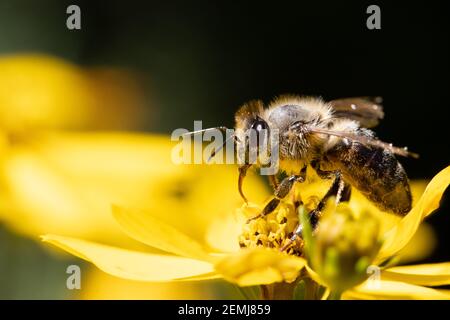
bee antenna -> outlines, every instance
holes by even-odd
[[[188,132],[182,135],[183,136],[189,136],[193,135],[198,134],[209,132],[215,130],[226,131],[228,128],[224,126],[220,126],[218,127],[209,128],[205,129],[199,130]]]
[[[418,158],[419,154],[408,151],[407,148],[402,148],[396,147],[389,143],[384,142],[370,137],[358,135],[350,132],[340,131],[333,131],[315,127],[307,127],[312,132],[329,135],[331,136],[335,136],[359,142],[365,144],[374,146],[390,150],[395,154],[406,157]]]
[[[224,148],[231,139],[236,140],[236,137],[234,133],[230,136],[230,137],[226,139],[222,145],[217,149],[212,152],[207,161],[208,162],[220,151]]]

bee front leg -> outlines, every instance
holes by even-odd
[[[301,170],[299,175],[292,175],[285,178],[280,183],[275,190],[274,196],[264,208],[262,212],[258,215],[247,220],[247,224],[251,221],[267,215],[274,211],[277,207],[281,200],[287,196],[291,190],[295,182],[304,182],[306,178],[306,172],[307,166],[305,165]]]
[[[278,188],[279,184],[278,178],[277,178],[276,174],[272,175],[269,175],[269,181],[274,191]]]

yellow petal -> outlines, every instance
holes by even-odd
[[[78,257],[91,262],[104,272],[124,279],[157,282],[192,277],[212,273],[214,269],[212,264],[196,260],[174,256],[150,254],[113,247],[87,241],[71,238],[52,235],[47,235],[42,237],[44,241],[48,242]]]
[[[117,206],[113,206],[113,214],[116,220],[127,234],[131,237],[152,247],[178,255],[191,258],[208,261],[214,260],[205,250],[202,245],[173,227],[153,217],[147,213],[141,210],[136,210],[124,208]]]
[[[430,182],[421,198],[411,211],[393,228],[387,233],[382,247],[376,260],[377,264],[394,255],[406,245],[411,239],[415,233],[422,219],[431,214],[434,210],[438,208],[440,200],[450,182],[450,166],[449,166],[437,174]]]
[[[294,281],[305,264],[304,259],[295,256],[291,256],[284,254],[272,249],[264,248],[257,248],[253,249],[244,249],[234,254],[231,254],[225,257],[215,265],[216,270],[227,280],[242,286],[248,286],[264,284],[269,284],[283,281],[290,282]]]
[[[378,286],[368,286],[366,282],[351,290],[347,291],[343,294],[343,299],[373,299],[386,300],[403,299],[426,300],[450,300],[450,294],[443,290],[438,290],[434,289],[410,284],[402,282],[379,280],[381,281],[377,282]]]
[[[40,55],[15,55],[2,57],[0,61],[0,67],[2,74],[0,81],[0,104],[1,126],[15,129],[23,126],[40,127],[69,127],[83,124],[89,117],[89,111],[92,107],[92,100],[85,77],[79,68],[62,60]],[[74,93],[78,98],[73,98]]]
[[[115,203],[129,207],[136,207],[144,209],[158,219],[175,227],[199,242],[203,242],[209,225],[218,217],[227,216],[243,204],[237,189],[237,170],[235,166],[217,165],[174,165],[171,160],[171,151],[174,145],[169,136],[116,133],[112,132],[94,133],[60,133],[34,135],[22,143],[12,146],[0,155],[0,220],[4,221],[17,232],[29,236],[36,237],[40,234],[52,233],[128,247],[137,243],[121,231],[111,214],[111,204]],[[250,173],[245,185],[252,200],[267,194],[263,181]]]
[[[423,201],[423,206],[422,210],[423,212],[422,219],[423,219],[436,211],[439,207],[442,196],[445,191],[450,183],[450,165],[437,174],[430,182],[427,187],[420,201]]]
[[[223,277],[221,275],[214,271],[214,272],[202,274],[197,276],[192,276],[181,278],[174,279],[173,281],[177,282],[194,281],[201,281],[212,280],[223,279]]]
[[[240,247],[238,241],[239,236],[242,232],[243,226],[247,220],[241,215],[230,213],[226,215],[221,217],[217,217],[210,225],[206,232],[205,239],[209,246],[213,249],[223,252],[230,253],[239,251]]]
[[[399,260],[401,264],[423,260],[431,255],[436,247],[437,243],[437,238],[435,233],[431,225],[423,221],[420,225],[417,231],[413,236],[409,242],[397,253]]]
[[[450,262],[445,263],[427,264],[405,266],[401,266],[389,268],[382,272],[382,278],[388,280],[397,281],[401,281],[417,285],[432,286],[450,285]]]
[[[142,115],[144,111],[144,97],[136,82],[131,74],[122,70],[101,68],[90,70],[79,67],[61,59],[45,55],[27,54],[1,56],[0,59],[0,114],[0,127],[12,130],[22,130],[58,128],[71,129],[93,128],[97,129],[106,127],[118,129],[125,127],[129,128],[138,123],[142,123]]]
[[[76,297],[77,299],[100,300],[122,300],[177,299],[189,300],[194,299],[211,299],[216,298],[213,285],[205,282],[187,282],[153,283],[128,280],[115,277],[103,272],[96,268],[91,268],[84,273],[86,274],[80,291],[80,295]]]
[[[110,133],[81,134],[71,133],[36,135],[23,143],[11,146],[3,156],[0,168],[0,182],[2,186],[0,218],[8,223],[10,227],[23,234],[36,237],[40,234],[51,233],[60,233],[70,236],[117,244],[132,241],[118,227],[111,214],[111,203],[141,204],[145,207],[150,202],[160,201],[163,205],[172,200],[171,190],[163,189],[160,184],[162,180],[182,179],[185,175],[180,169],[170,163],[166,164],[166,160],[170,160],[170,156],[162,157],[161,154],[169,154],[172,146],[168,137]]]
[[[306,263],[305,267],[307,271],[310,278],[319,284],[326,287],[327,285],[315,271],[307,264]]]

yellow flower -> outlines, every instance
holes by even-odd
[[[40,234],[61,232],[74,237],[80,237],[114,245],[119,244],[129,249],[150,250],[122,233],[110,213],[110,203],[136,204],[151,210],[162,208],[177,211],[183,209],[187,217],[198,215],[198,207],[216,208],[218,201],[224,201],[220,208],[228,211],[240,202],[235,188],[235,169],[222,167],[198,166],[192,170],[186,167],[172,165],[169,157],[172,146],[168,137],[112,132],[83,132],[71,130],[135,128],[143,118],[143,95],[129,71],[108,68],[81,68],[58,58],[33,54],[0,56],[0,177],[0,223],[21,235],[37,240]],[[168,283],[160,284],[135,282],[102,275],[97,271],[82,269],[82,289],[78,297],[86,299],[137,298],[151,299],[174,298],[212,298],[218,296],[212,290],[214,286],[195,283],[183,285]],[[209,179],[224,182],[211,191]],[[251,184],[257,190],[261,190],[263,185],[253,178]]]
[[[236,189],[236,168],[229,166],[199,165],[187,166],[171,164],[170,153],[174,145],[167,136],[114,133],[64,133],[60,132],[37,135],[27,141],[9,148],[2,158],[0,180],[2,185],[0,218],[11,229],[23,235],[34,238],[40,234],[61,232],[69,236],[78,237],[131,249],[147,251],[151,249],[125,235],[111,216],[111,203],[130,205],[136,204],[158,214],[167,224],[184,227],[185,232],[195,239],[199,239],[214,217],[227,214],[240,204],[240,197]],[[127,297],[127,290],[123,289],[114,296],[112,292],[106,294],[107,290],[95,290],[96,282],[88,282],[83,290],[83,297],[96,298]],[[162,292],[169,292],[173,285],[152,285],[140,286],[130,282],[130,288],[148,288],[143,298],[163,298]],[[191,284],[189,290],[182,290],[186,294],[170,295],[164,297],[205,298],[214,296],[205,294],[206,290],[195,290]],[[248,186],[253,190],[252,197],[266,193],[264,184],[255,177],[249,177]],[[99,279],[106,286],[105,277],[91,276],[92,280]],[[111,283],[113,289],[127,281]],[[99,296],[103,291],[105,295]]]
[[[241,286],[270,285],[265,287],[273,290],[277,283],[284,283],[288,286],[293,284],[306,274],[302,271],[306,261],[297,252],[281,253],[278,249],[292,230],[285,218],[292,218],[293,206],[288,199],[280,208],[261,221],[255,220],[253,226],[245,226],[246,217],[259,210],[258,206],[249,205],[238,211],[237,215],[214,215],[207,228],[202,230],[195,239],[187,231],[193,226],[197,225],[197,221],[183,218],[183,212],[166,211],[165,214],[175,214],[181,222],[175,226],[162,219],[163,215],[152,212],[114,206],[113,211],[114,217],[128,235],[149,246],[161,250],[160,254],[147,253],[117,248],[79,239],[55,235],[44,235],[44,240],[94,264],[103,271],[122,278],[144,281],[180,281],[222,278]],[[344,298],[383,297],[396,298],[446,298],[450,297],[446,292],[424,287],[422,285],[434,286],[450,283],[450,264],[387,268],[383,271],[379,289],[364,288],[365,283],[344,292]],[[421,221],[438,207],[439,201],[450,180],[450,167],[441,172],[430,182],[422,196],[408,216],[393,223],[388,220],[389,230],[379,229],[385,236],[384,242],[373,261],[379,263],[391,258],[407,244],[418,228]],[[308,266],[310,276],[320,284],[325,282]],[[213,212],[205,210],[203,214],[207,216]],[[365,206],[369,203],[359,202],[359,206]],[[267,247],[258,245],[258,240]]]
[[[141,123],[144,103],[144,99],[142,91],[130,73],[123,70],[110,68],[81,68],[61,59],[50,56],[35,54],[19,54],[0,56],[0,130],[10,134],[27,133],[31,130],[66,129],[113,129],[131,128]]]
[[[127,250],[78,239],[53,235],[47,235],[43,237],[44,241],[54,244],[77,256],[93,263],[102,270],[113,275],[127,279],[146,281],[166,281],[212,279],[223,278],[243,286],[249,286],[284,281],[293,281],[304,265],[304,259],[267,248],[259,247],[230,252],[215,250],[213,241],[213,236],[221,236],[213,233],[209,238],[205,235],[203,242],[198,241],[192,237],[188,236],[186,231],[168,224],[145,211],[121,208],[116,206],[113,210],[114,216],[125,232],[137,240],[164,252],[157,254]],[[196,221],[184,220],[184,224],[196,225]],[[234,239],[237,243],[238,234],[234,233]],[[181,219],[183,213],[174,213]],[[233,238],[233,233],[228,233],[229,237]],[[208,211],[203,213],[208,216]]]
[[[141,157],[143,162],[154,158],[158,153],[159,138],[143,141],[138,136],[103,133],[88,134],[69,131],[75,129],[100,129],[105,127],[117,129],[136,125],[142,116],[143,96],[130,73],[116,68],[82,68],[55,57],[39,54],[14,54],[0,57],[0,163],[0,220],[20,234],[37,238],[43,232],[60,229],[69,234],[103,239],[107,237],[125,240],[121,233],[113,230],[117,229],[107,212],[110,199],[127,200],[144,199],[143,193],[148,191],[148,183],[139,183],[133,180],[136,193],[133,199],[128,187],[110,187],[114,181],[126,183],[120,176],[111,177],[114,172],[123,175],[130,174],[128,182],[133,178],[128,162],[135,162]],[[148,143],[156,143],[155,152],[148,152]],[[141,174],[152,174],[147,167]],[[141,175],[137,167],[134,176]],[[123,153],[131,154],[128,158]]]
[[[131,237],[156,249],[161,250],[159,254],[119,248],[73,238],[57,236],[45,236],[44,239],[63,247],[72,254],[92,262],[105,272],[130,280],[151,281],[192,280],[224,278],[242,285],[251,285],[281,281],[293,281],[304,264],[304,259],[264,248],[258,248],[240,251],[237,245],[238,232],[235,221],[230,221],[229,213],[232,207],[236,207],[240,201],[236,188],[236,174],[230,175],[224,173],[234,169],[212,166],[205,172],[205,166],[180,166],[179,170],[185,170],[192,174],[192,180],[179,181],[170,179],[167,172],[160,172],[160,176],[165,175],[165,185],[173,185],[187,200],[178,205],[176,199],[161,203],[147,211],[123,208],[116,205],[113,210],[115,219]],[[259,194],[265,194],[262,184],[250,181],[247,184],[253,191],[251,196],[257,199]],[[199,189],[208,195],[208,199],[200,194],[194,190]],[[214,188],[210,187],[215,181],[220,181]],[[242,261],[252,261],[251,264],[242,264]],[[203,174],[193,174],[198,170],[203,171]],[[142,177],[142,181],[147,181],[148,177]],[[228,231],[220,227],[228,226]],[[157,196],[153,201],[160,201]],[[221,174],[213,175],[214,171]],[[236,234],[235,238],[229,231]],[[168,159],[163,163],[170,163]]]
[[[346,273],[336,275],[336,279],[328,277],[321,269],[327,266],[312,264],[308,269],[310,276],[319,283],[333,290],[337,290],[345,299],[450,299],[450,294],[444,290],[434,289],[430,287],[450,284],[450,262],[444,263],[406,266],[392,266],[397,254],[410,242],[417,230],[421,221],[438,208],[440,199],[445,190],[450,182],[450,166],[434,177],[425,190],[422,196],[407,216],[401,219],[392,227],[377,236],[371,232],[371,228],[365,229],[363,233],[358,232],[358,227],[347,224],[340,233],[345,232],[346,228],[353,233],[355,246],[361,244],[361,240],[370,235],[373,240],[366,243],[372,252],[360,252],[352,263],[353,271],[348,269]],[[332,222],[332,218],[324,217],[324,224],[318,227],[318,237],[326,237],[325,233],[332,229],[328,222]],[[356,261],[358,257],[367,259],[364,267],[358,275],[357,269],[358,265]],[[351,276],[360,276],[360,280],[353,283],[341,283],[342,280]],[[311,254],[315,256],[320,254],[321,248],[316,246]],[[379,240],[384,242],[379,250]],[[346,255],[345,250],[341,250],[344,258]],[[357,253],[358,249],[351,252]],[[356,223],[362,223],[361,219]]]

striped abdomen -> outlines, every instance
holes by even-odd
[[[412,198],[408,179],[405,171],[394,155],[391,151],[371,146],[364,145],[358,142],[351,142],[346,144],[341,142],[326,153],[326,163],[341,171],[344,180],[357,189],[382,210],[405,216],[411,209],[412,203]]]

